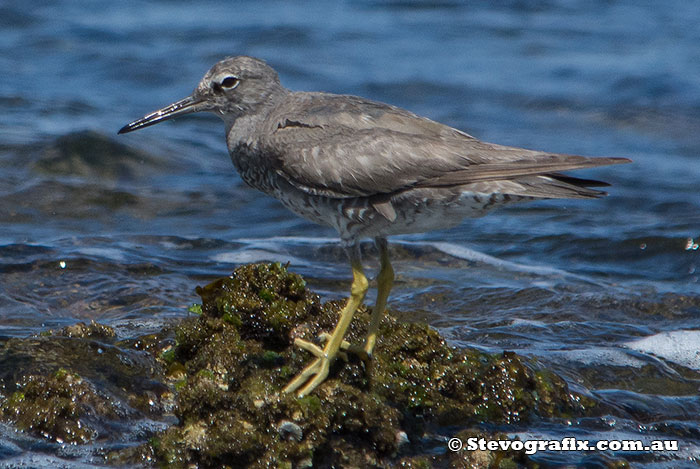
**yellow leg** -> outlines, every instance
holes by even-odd
[[[379,250],[380,258],[380,271],[377,278],[378,285],[376,303],[372,313],[367,336],[363,348],[367,355],[371,356],[374,347],[376,343],[377,334],[380,323],[386,308],[386,303],[394,281],[394,272],[389,259],[387,239],[383,238],[376,238],[375,242]]]
[[[318,357],[298,375],[282,390],[286,393],[293,392],[304,385],[298,393],[299,398],[307,395],[326,379],[332,362],[338,354],[345,335],[355,312],[362,303],[368,288],[368,282],[363,272],[358,249],[354,247],[351,253],[351,262],[353,274],[353,280],[351,288],[351,294],[346,304],[341,311],[339,320],[333,332],[319,355],[318,347],[305,341],[294,341],[313,354]]]

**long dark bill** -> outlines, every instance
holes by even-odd
[[[142,118],[128,124],[119,130],[117,134],[122,134],[150,126],[166,120],[187,114],[203,110],[200,105],[201,101],[189,96],[154,112],[147,115]]]

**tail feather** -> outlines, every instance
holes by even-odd
[[[524,188],[519,195],[540,198],[554,199],[555,198],[569,198],[578,199],[599,198],[608,195],[607,192],[590,188],[610,185],[602,181],[590,180],[555,174],[521,178],[513,180]]]
[[[608,187],[612,185],[608,182],[591,179],[587,179],[570,176],[565,174],[557,173],[546,174],[547,176],[562,182],[580,187]]]
[[[417,183],[414,187],[447,187],[486,181],[511,180],[519,179],[523,177],[545,175],[561,179],[571,178],[557,172],[564,171],[589,168],[606,165],[629,163],[630,159],[622,158],[591,158],[572,155],[542,154],[548,157],[540,160],[519,160],[502,163],[483,163],[470,166],[464,169],[453,171],[434,177],[428,178]],[[598,183],[588,184],[594,186]]]

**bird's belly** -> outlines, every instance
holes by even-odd
[[[275,196],[291,211],[313,222],[335,228],[344,241],[351,242],[358,239],[424,232],[451,228],[458,225],[465,218],[482,216],[495,207],[523,200],[523,198],[499,194],[488,194],[456,190],[434,189],[426,189],[412,190],[393,196],[391,201],[397,215],[395,220],[391,221],[374,209],[369,198],[354,198],[340,199],[311,195],[283,183],[277,184],[271,195]]]
[[[378,214],[374,214],[374,223],[370,223],[362,230],[361,237],[385,236],[403,234],[419,233],[452,228],[460,224],[464,218],[479,217],[483,215],[500,204],[488,194],[452,191],[436,191],[430,189],[411,191],[396,196],[391,200],[397,215],[396,221],[391,222]]]
[[[460,224],[463,219],[483,216],[493,209],[519,202],[531,200],[534,198],[500,193],[487,193],[464,190],[463,186],[454,188],[416,190],[399,195],[396,205],[403,208],[401,212],[401,220],[397,219],[396,225],[387,228],[388,234],[401,234],[416,233],[451,228]]]

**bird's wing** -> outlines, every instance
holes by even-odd
[[[541,152],[486,143],[460,131],[392,106],[355,97],[318,93],[294,93],[268,120],[270,127],[265,142],[276,157],[274,165],[277,172],[295,186],[310,193],[332,197],[364,197],[395,193],[414,187],[445,187],[492,180],[500,180],[624,162],[629,160],[612,158],[594,158]]]

